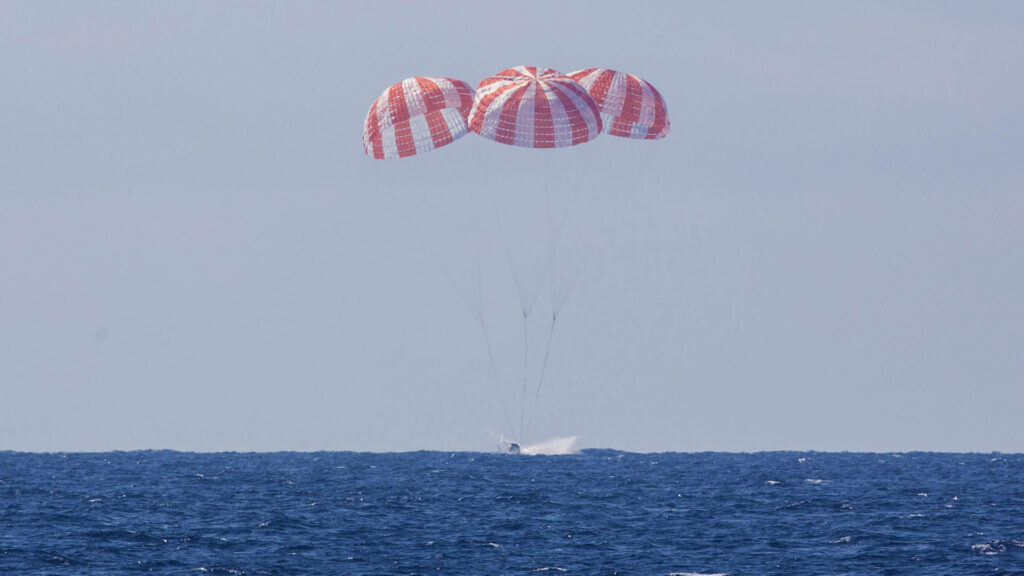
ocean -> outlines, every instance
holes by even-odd
[[[586,450],[574,456],[539,456],[437,452],[387,453],[193,453],[166,451],[49,454],[0,452],[0,575],[234,574],[239,575],[500,575],[725,574],[736,575],[1024,574],[1024,455],[919,453],[627,453],[609,450]]]

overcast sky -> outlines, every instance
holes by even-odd
[[[0,402],[0,449],[40,451],[166,448],[185,450],[491,450],[491,434],[540,439],[577,434],[583,447],[649,451],[859,450],[1024,451],[1024,4],[1016,2],[626,3],[619,2],[371,2],[0,2]],[[606,136],[572,149],[536,151],[499,145],[472,134],[439,151],[402,161],[373,161],[362,153],[361,124],[372,101],[389,85],[411,76],[450,76],[471,83],[518,64],[568,71],[597,66],[631,72],[653,82],[668,102],[673,131],[665,141],[640,142]],[[537,394],[554,301],[564,294],[542,387]],[[537,299],[527,323],[525,363],[522,302]]]

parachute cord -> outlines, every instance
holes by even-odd
[[[528,306],[516,267],[511,255],[507,239],[503,236],[504,250],[509,268],[521,307],[522,314],[527,317],[532,310],[532,304]]]
[[[557,311],[552,313],[552,318],[544,357],[539,380],[535,395],[534,406],[536,407],[539,403],[539,396],[546,372],[546,367],[548,363],[555,326],[557,321],[558,314]],[[533,412],[531,414],[527,424],[527,432],[532,425]]]
[[[491,344],[488,331],[485,323],[482,314],[476,318],[482,329],[492,372],[492,379],[494,383],[497,394],[502,406],[508,428],[515,441],[515,429],[512,422],[508,405],[505,401],[502,393]]]
[[[574,288],[576,283],[580,278],[589,261],[589,256],[585,256],[583,263],[577,267],[575,272],[570,279],[568,284],[560,294],[555,290],[553,282],[551,286],[553,309],[553,315],[557,316],[568,299],[570,294]]]
[[[501,392],[500,380],[496,366],[489,334],[480,307],[474,307],[470,299],[455,281],[445,265],[437,255],[396,194],[393,189],[387,188],[388,193],[393,203],[397,205],[408,225],[414,232],[418,240],[442,273],[445,278],[469,313],[481,326],[488,354],[493,380],[505,417],[510,434],[515,438],[515,429],[512,422],[508,405]],[[479,254],[476,254],[478,292],[482,292]],[[378,192],[380,189],[379,177],[375,182]]]
[[[413,220],[393,190],[389,189],[388,191],[394,203],[398,206],[410,228],[412,228],[417,238],[421,244],[433,261],[438,267],[448,283],[456,293],[462,303],[467,309],[473,317],[480,321],[481,312],[478,307],[473,306],[470,299],[460,287],[430,244],[425,238],[422,232]],[[479,258],[477,254],[477,261],[479,266]]]
[[[535,396],[535,405],[538,401],[540,392],[544,379],[548,362],[554,332],[558,316],[557,313],[553,313],[552,316],[546,349],[539,380]]]
[[[502,240],[504,252],[513,281],[523,314],[526,316],[530,315],[537,299],[539,289],[534,291],[533,295],[528,297],[519,276],[515,262],[512,258],[506,224],[502,218],[494,199],[493,195],[489,196],[490,203],[495,220],[501,231],[500,235]]]
[[[539,405],[539,396],[545,377],[556,324],[561,310],[573,289],[576,283],[582,275],[584,269],[587,261],[582,264],[571,278],[569,284],[564,291],[559,294],[554,288],[554,283],[551,284],[552,316],[547,343],[535,395],[534,406]],[[532,412],[526,429],[527,431],[532,425]]]
[[[556,296],[554,289],[554,282],[550,275],[550,271],[558,245],[553,245],[549,251],[547,261],[544,268],[545,276],[549,277],[551,284],[552,323],[549,333],[547,342],[539,380],[535,395],[534,406],[538,405],[540,389],[543,383],[545,373],[549,357],[554,328],[562,303]],[[531,413],[527,423],[526,430],[528,431],[532,424],[533,413]],[[525,368],[524,370],[524,380],[525,378]]]
[[[524,311],[523,320],[523,372],[522,403],[520,425],[520,435],[524,443],[526,438],[525,434],[524,423],[526,408],[527,374],[528,364],[528,336],[527,315]]]

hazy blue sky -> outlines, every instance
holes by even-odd
[[[577,434],[583,446],[645,451],[813,449],[860,450],[1024,451],[1024,4],[1017,2],[681,3],[549,2],[373,3],[199,2],[0,2],[0,426],[0,450],[182,449],[187,450],[490,450],[490,433],[510,434],[499,391],[518,430],[523,372],[523,327],[515,281],[539,298],[528,324],[529,440]],[[502,146],[471,135],[442,150],[406,161],[371,161],[362,152],[361,124],[369,106],[386,86],[413,75],[457,77],[472,83],[515,64],[569,71],[594,66],[630,71],[651,81],[667,99],[673,131],[663,142],[637,142],[605,136],[572,150],[536,151]],[[551,311],[547,280],[573,286],[556,327],[540,403],[533,402]],[[484,313],[496,360],[493,369],[471,307]]]

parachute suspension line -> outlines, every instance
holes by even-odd
[[[552,308],[551,322],[543,360],[537,387],[535,393],[534,406],[539,405],[539,395],[544,381],[557,320],[564,305],[578,280],[581,276],[589,258],[585,257],[584,262],[577,267],[564,289],[559,291],[556,287],[553,276],[550,279],[550,297]],[[549,256],[549,265],[558,247],[557,243],[552,246]],[[527,427],[527,431],[532,425],[532,412]]]
[[[582,256],[582,262],[577,265],[567,284],[560,289],[556,286],[554,276],[549,276],[550,282],[549,286],[552,309],[552,329],[562,308],[587,265],[591,255],[584,252]],[[558,218],[560,222],[553,227],[559,230],[571,218],[578,208],[578,203],[582,201],[581,194],[573,194],[570,198],[564,213]],[[552,245],[548,258],[553,259],[556,252],[560,246],[558,238],[552,238]]]
[[[538,401],[540,392],[544,379],[549,358],[553,336],[558,316],[557,310],[552,313],[552,318],[549,331],[547,343],[539,380],[535,395],[535,405]]]
[[[514,440],[517,440],[508,405],[505,401],[502,393],[498,373],[494,359],[493,351],[486,324],[481,313],[477,318],[482,330],[486,345],[492,373],[492,379],[494,383],[497,394],[503,409],[508,429]]]
[[[546,367],[548,363],[555,325],[560,310],[561,304],[556,297],[554,287],[554,279],[551,269],[558,247],[557,242],[552,242],[547,256],[547,260],[544,267],[544,276],[549,279],[552,294],[551,295],[552,318],[538,383],[535,394],[534,406],[539,405],[539,395],[546,371]],[[533,412],[528,419],[526,431],[532,426]]]
[[[499,211],[493,195],[489,195],[489,200],[497,224],[500,229],[503,247],[506,258],[520,304],[523,322],[523,358],[521,404],[520,416],[519,437],[520,442],[525,443],[525,426],[526,404],[528,384],[528,353],[529,349],[527,320],[531,314],[539,292],[539,288],[534,290],[532,295],[527,295],[520,278],[512,256],[504,219]]]
[[[557,317],[574,288],[576,283],[583,274],[589,260],[589,255],[585,255],[581,264],[577,266],[575,271],[570,278],[568,283],[563,290],[559,291],[555,288],[554,283],[551,284],[551,296],[553,308],[553,315]]]
[[[479,251],[475,255],[477,291],[481,296],[481,300],[479,312],[474,316],[481,327],[487,350],[489,362],[496,393],[502,406],[509,432],[513,436],[513,440],[518,441],[516,437],[515,430],[510,413],[508,403],[504,400],[504,396],[501,389],[500,378],[496,365],[494,357],[493,350],[486,323],[483,316],[483,309],[482,296],[483,290],[482,286],[483,280],[482,266]]]
[[[560,293],[555,288],[554,276],[550,273],[550,269],[553,264],[554,258],[559,246],[555,239],[549,250],[546,268],[548,272],[549,284],[551,294],[550,298],[552,309],[548,336],[546,346],[534,399],[534,406],[539,406],[539,395],[545,378],[547,365],[549,361],[554,332],[561,309],[564,304],[573,285],[580,274],[580,270],[572,277],[568,288]],[[527,425],[527,431],[532,425],[532,412]]]
[[[542,188],[543,196],[547,207],[544,216],[547,221],[548,239],[548,252],[541,274],[541,278],[547,278],[553,287],[554,279],[552,268],[558,248],[558,237],[552,230],[551,216],[553,212],[551,198],[552,198],[550,182],[550,156],[546,154],[541,158]],[[543,381],[550,353],[554,327],[558,314],[558,307],[553,297],[551,301],[552,309],[552,322],[550,328],[536,392],[534,398],[534,407],[538,406],[539,394]],[[523,433],[525,438],[526,432],[532,425],[533,413],[531,412],[526,428]],[[536,293],[534,294],[531,308],[536,301],[539,291],[539,285]],[[524,358],[524,395],[526,386],[526,371]],[[524,349],[525,345],[525,317],[524,319]]]
[[[388,189],[394,203],[398,206],[410,228],[412,228],[418,240],[423,247],[442,273],[446,280],[458,296],[462,303],[473,317],[479,321],[482,313],[478,306],[474,307],[469,297],[454,279],[448,269],[443,262],[437,255],[430,243],[427,241],[419,227],[410,216],[404,205],[394,192],[395,191]]]
[[[518,297],[523,315],[527,317],[531,314],[539,294],[539,287],[533,290],[532,294],[528,294],[517,269],[516,263],[512,256],[506,222],[498,208],[493,195],[490,195],[489,198],[492,211],[494,215],[494,219],[500,230],[500,236],[502,240],[503,249],[509,269],[513,279],[513,283]]]
[[[528,333],[527,320],[528,314],[524,312],[523,317],[523,373],[522,402],[520,424],[520,435],[524,443],[526,439],[524,426],[524,422],[526,410],[526,400],[528,368]]]
[[[516,265],[512,257],[509,242],[508,235],[505,229],[505,224],[500,214],[492,196],[490,199],[496,222],[501,230],[500,235],[502,240],[503,250],[513,282],[521,308],[523,315],[526,316],[531,312],[530,307],[527,302],[521,280],[518,273]]]
[[[568,283],[562,290],[557,289],[553,276],[549,276],[550,297],[552,308],[551,321],[546,346],[534,399],[534,406],[539,405],[539,396],[545,377],[556,325],[562,309],[575,285],[582,275],[590,256],[585,256],[583,262],[577,266]],[[549,254],[549,266],[558,247],[557,243],[552,246]],[[527,432],[532,425],[533,413],[531,414],[526,428]]]
[[[488,329],[484,320],[481,306],[474,307],[469,297],[459,286],[414,221],[409,214],[404,205],[393,190],[388,187],[388,192],[394,204],[398,206],[409,226],[414,232],[418,240],[442,273],[446,280],[458,296],[460,300],[470,314],[481,327],[488,355],[493,381],[505,415],[506,423],[511,434],[515,437],[515,429],[512,423],[509,407],[501,392],[500,380],[497,371]],[[481,275],[479,254],[476,254],[476,261],[478,269],[477,288],[482,291],[480,275]],[[375,183],[379,191],[379,178]]]
[[[535,407],[539,405],[539,395],[544,379],[549,358],[554,331],[558,315],[557,311],[553,311],[544,357],[543,360],[538,384],[535,395],[534,404]],[[529,417],[526,430],[528,431],[532,425],[533,413]]]

